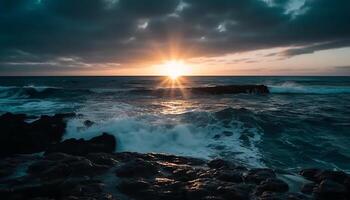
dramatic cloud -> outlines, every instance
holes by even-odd
[[[0,72],[29,68],[37,64],[37,66],[57,68],[63,64],[62,69],[70,68],[85,68],[94,65],[111,64],[115,66],[142,61],[155,59],[157,52],[170,53],[176,48],[180,57],[208,57],[247,51],[280,47],[287,47],[291,48],[281,53],[288,57],[303,54],[312,53],[316,51],[350,46],[350,28],[349,24],[350,14],[350,1],[345,0],[214,0],[77,0],[0,0]]]

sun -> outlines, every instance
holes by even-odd
[[[170,79],[175,80],[181,76],[183,76],[184,75],[186,71],[186,67],[183,61],[181,60],[168,60],[170,61],[166,61],[163,66],[165,67],[165,75],[167,75]]]

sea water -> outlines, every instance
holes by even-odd
[[[171,81],[164,77],[0,77],[0,114],[7,112],[24,113],[31,115],[51,115],[64,112],[75,112],[78,116],[69,120],[64,138],[91,138],[105,132],[115,135],[118,144],[116,151],[155,152],[197,157],[207,159],[221,157],[253,167],[272,167],[280,169],[296,171],[301,168],[315,167],[350,171],[350,77],[183,77],[176,81]],[[269,87],[270,93],[265,95],[251,94],[230,94],[224,95],[190,94],[185,90],[171,89],[176,88],[206,87],[233,84],[263,84]],[[160,88],[169,88],[163,93],[152,93]],[[83,124],[87,119],[94,123],[90,126]]]

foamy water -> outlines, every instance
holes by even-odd
[[[196,95],[176,93],[153,95],[150,90],[167,87],[163,84],[164,78],[160,77],[44,77],[40,78],[23,77],[21,78],[1,78],[0,83],[0,113],[8,112],[25,113],[32,115],[51,114],[63,112],[76,112],[78,117],[69,120],[64,138],[81,138],[88,139],[106,132],[114,135],[118,143],[116,151],[157,152],[197,157],[206,159],[220,157],[233,160],[251,166],[267,166],[293,170],[303,167],[320,167],[350,170],[350,162],[343,162],[350,159],[350,137],[349,133],[350,123],[350,80],[346,77],[193,77],[184,79],[183,87],[190,87],[238,84],[266,84],[271,93],[267,95],[241,94],[231,95]],[[92,121],[92,125],[88,127],[83,123],[87,120]]]

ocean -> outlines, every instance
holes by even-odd
[[[105,132],[115,135],[118,144],[116,151],[154,152],[196,157],[207,159],[221,157],[252,167],[271,167],[283,170],[296,171],[302,168],[314,167],[350,171],[350,77],[183,77],[176,81],[171,81],[164,77],[0,77],[0,114],[7,112],[35,115],[51,115],[64,112],[74,112],[78,116],[68,120],[65,138],[91,138]],[[180,89],[170,89],[155,93],[151,92],[161,88],[179,88],[204,87],[236,84],[242,85],[251,84],[263,84],[269,87],[270,94],[227,94],[223,95],[203,94],[192,94]]]

